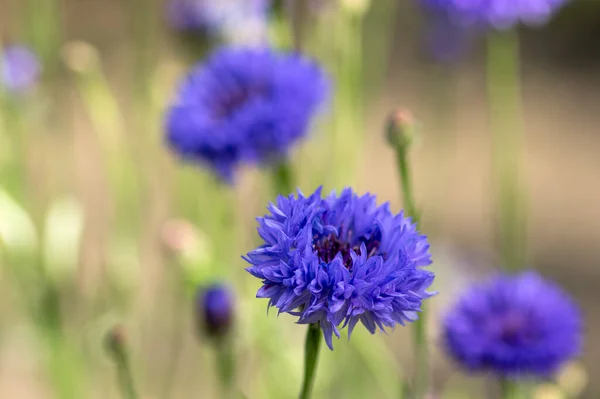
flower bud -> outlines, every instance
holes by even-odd
[[[234,320],[234,309],[235,301],[233,293],[227,285],[216,283],[207,287],[199,288],[196,301],[196,319],[198,332],[203,335],[213,339],[221,339],[228,335],[232,328]]]
[[[127,340],[125,330],[123,326],[119,324],[117,324],[110,329],[106,334],[104,344],[108,355],[114,358],[120,358],[124,352],[127,344]]]
[[[405,149],[412,145],[416,137],[417,129],[417,124],[411,112],[407,110],[397,110],[389,117],[386,132],[386,139],[390,145],[396,148],[401,148]]]

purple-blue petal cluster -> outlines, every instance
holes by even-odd
[[[512,378],[523,376],[547,377],[552,375],[561,365],[578,354],[582,343],[582,321],[579,309],[569,296],[553,283],[545,280],[535,272],[526,272],[514,276],[500,275],[485,283],[476,285],[466,291],[454,308],[448,313],[444,323],[444,339],[446,349],[450,356],[467,369],[473,371],[491,371],[503,377]]]
[[[453,19],[459,23],[465,25],[473,25],[488,26],[498,29],[508,29],[519,23],[534,24],[540,24],[546,22],[556,10],[563,6],[569,0],[421,0],[424,5],[434,10],[442,11],[446,13]]]
[[[350,334],[359,321],[371,332],[416,320],[423,300],[435,294],[426,291],[433,281],[434,274],[421,268],[432,263],[427,238],[419,233],[409,217],[391,212],[388,203],[378,207],[375,196],[368,194],[359,196],[347,187],[339,196],[335,192],[323,199],[320,188],[308,198],[299,192],[297,196],[279,196],[276,202],[269,205],[269,214],[258,219],[258,232],[264,244],[248,253],[245,259],[251,264],[247,271],[263,281],[256,297],[269,299],[269,305],[283,312],[297,316],[300,324],[319,323],[328,346],[332,349],[332,335],[340,336],[338,328],[348,326]]]
[[[15,93],[22,93],[32,88],[38,82],[40,71],[40,65],[38,59],[34,53],[26,47],[14,45],[14,46],[5,47],[0,57],[0,72],[1,84],[8,92]]]
[[[230,42],[241,43],[258,43],[266,41],[270,0],[170,0],[167,4],[167,18],[170,25],[177,30],[187,32],[198,32],[223,38]]]
[[[224,180],[231,181],[235,168],[242,164],[268,164],[286,156],[291,147],[307,133],[311,120],[326,96],[328,82],[322,71],[314,62],[299,55],[278,52],[270,49],[224,48],[213,53],[205,63],[194,68],[181,86],[176,100],[168,112],[166,124],[167,140],[172,149],[186,160],[197,161],[209,166]]]
[[[235,302],[233,293],[227,285],[215,283],[207,287],[201,287],[198,291],[196,301],[196,308],[198,328],[201,332],[211,338],[221,338],[228,334],[232,328],[235,310]]]

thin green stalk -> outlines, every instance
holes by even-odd
[[[415,130],[414,122],[405,113],[397,113],[392,119],[388,128],[388,140],[393,146],[396,152],[396,158],[405,212],[405,216],[411,217],[414,223],[419,224],[420,220],[420,215],[415,203],[412,184],[412,179],[408,157],[408,152],[415,134]],[[422,310],[419,318],[415,323],[414,337],[415,359],[413,382],[411,389],[411,398],[418,399],[424,398],[428,390],[429,378],[429,355],[426,332],[427,330],[426,309],[425,302],[421,306]]]
[[[405,211],[405,215],[411,217],[414,223],[418,224],[420,220],[420,216],[416,208],[412,191],[412,180],[409,168],[406,151],[405,149],[396,149],[396,156],[398,171],[400,178],[401,187],[403,198],[403,202]]]
[[[312,396],[312,391],[314,384],[316,373],[317,363],[321,340],[321,335],[319,323],[313,323],[308,326],[305,344],[305,361],[304,376],[301,393],[300,394],[299,399],[310,399]]]
[[[221,397],[224,399],[228,399],[233,398],[236,391],[235,386],[235,360],[233,352],[233,345],[231,341],[226,339],[222,342],[217,342],[215,346],[216,350],[216,366],[219,378]]]
[[[498,203],[498,243],[503,265],[511,271],[523,268],[526,262],[526,220],[523,193],[520,180],[521,175],[520,158],[522,146],[522,117],[519,70],[519,42],[518,33],[514,30],[503,32],[492,32],[488,37],[487,77],[488,93],[488,104],[492,138],[493,180],[496,184],[495,193]]]
[[[502,379],[500,382],[501,395],[503,399],[524,399],[523,392],[519,383],[513,380],[506,379]]]
[[[273,168],[272,173],[272,182],[274,190],[276,195],[280,194],[286,196],[294,191],[293,182],[293,172],[291,167],[288,161],[283,161]]]
[[[118,385],[122,395],[123,399],[138,399],[139,397],[137,393],[130,365],[128,353],[124,343],[124,338],[119,330],[115,330],[109,338],[109,347],[110,353],[115,363],[117,374]]]

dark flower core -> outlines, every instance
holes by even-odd
[[[366,246],[368,258],[376,254],[380,245],[380,240],[375,237],[368,239],[364,238],[356,240],[352,245],[347,241],[333,234],[328,235],[319,239],[316,235],[313,247],[315,249],[320,260],[327,263],[332,262],[339,252],[341,254],[345,267],[350,270],[353,262],[350,253],[351,250],[360,255],[360,247],[363,242]]]
[[[536,332],[530,327],[526,327],[526,321],[522,315],[512,313],[505,316],[501,332],[501,338],[504,343],[511,345],[518,345],[530,343],[536,339]]]
[[[248,87],[239,87],[231,92],[225,93],[221,98],[217,98],[213,105],[213,115],[216,120],[222,120],[230,118],[235,113],[243,107],[254,98],[259,98],[265,95],[266,89],[263,85],[257,85],[259,84]]]

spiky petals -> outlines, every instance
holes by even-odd
[[[360,197],[348,188],[338,196],[335,192],[323,199],[320,188],[308,197],[299,192],[297,196],[279,196],[275,204],[268,205],[269,214],[258,219],[258,232],[264,243],[244,257],[252,265],[246,270],[263,281],[256,297],[269,299],[269,305],[296,316],[300,324],[319,323],[328,346],[333,350],[332,339],[334,334],[339,338],[339,328],[349,326],[349,334],[359,321],[372,333],[417,319],[422,300],[434,295],[426,290],[434,280],[434,274],[421,268],[432,263],[427,238],[419,233],[413,223],[401,213],[396,215],[392,214],[387,203],[377,207],[375,196],[367,194]]]

